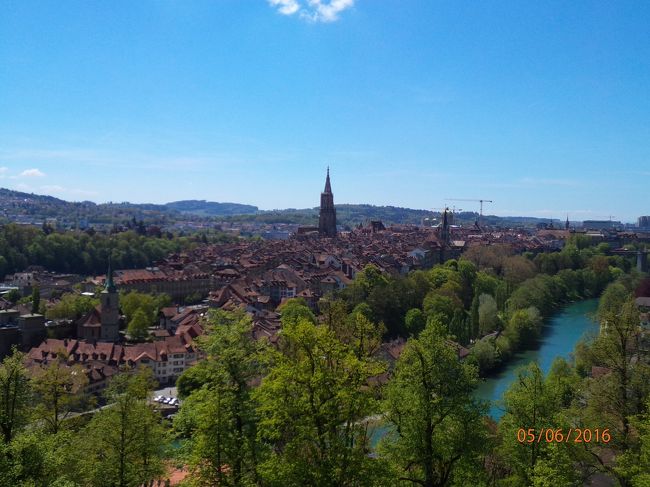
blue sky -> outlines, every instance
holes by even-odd
[[[531,1],[269,0],[5,0],[0,3],[0,186],[54,195],[69,200],[156,202],[191,199],[250,203],[264,209],[317,206],[327,165],[331,167],[335,202],[441,208],[447,198],[482,198],[494,200],[485,213],[582,219],[614,217],[628,222],[650,212],[650,2],[615,1],[535,2]],[[459,203],[464,210],[478,210],[477,203]]]

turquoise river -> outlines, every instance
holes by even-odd
[[[543,326],[542,335],[537,349],[518,353],[506,366],[497,373],[486,379],[482,379],[475,393],[477,397],[490,403],[489,416],[498,421],[504,413],[500,406],[500,401],[504,393],[516,379],[518,368],[528,365],[532,361],[536,361],[544,373],[548,373],[555,358],[559,357],[570,358],[576,344],[585,335],[598,333],[598,326],[594,319],[598,304],[598,299],[590,299],[571,304],[546,321]],[[388,427],[379,420],[375,419],[371,423],[371,444],[373,448],[377,443],[388,431]]]
[[[548,372],[555,358],[560,357],[569,358],[579,340],[587,334],[594,334],[598,332],[598,324],[593,320],[598,304],[598,299],[590,299],[571,304],[545,322],[540,343],[537,349],[519,353],[500,371],[480,383],[476,391],[476,396],[490,402],[490,416],[497,421],[504,414],[499,403],[504,393],[517,378],[517,369],[533,361],[537,362],[544,373]]]

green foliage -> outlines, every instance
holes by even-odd
[[[639,345],[639,312],[631,298],[618,309],[604,309],[600,317],[602,331],[586,351],[592,364],[604,368],[608,373],[592,379],[589,383],[590,399],[586,413],[594,423],[598,421],[611,427],[613,439],[611,446],[624,451],[629,445],[631,437],[630,417],[640,413],[643,407],[644,401],[650,391],[650,367],[647,362],[638,360],[640,352]]]
[[[71,432],[61,432],[57,434],[45,434],[38,430],[22,431],[9,445],[0,446],[0,487],[72,487],[83,485],[76,469],[78,457],[78,452],[71,450],[70,445],[75,441]]]
[[[72,412],[81,408],[88,401],[84,389],[88,383],[88,379],[80,365],[68,366],[63,356],[48,363],[35,367],[31,373],[31,386],[37,400],[33,412],[34,420],[43,422],[48,430],[55,434],[59,432],[63,422]]]
[[[506,281],[511,284],[518,284],[530,278],[534,277],[537,272],[535,264],[525,257],[519,255],[517,256],[511,256],[504,259],[502,267],[503,276]]]
[[[91,235],[85,232],[57,232],[47,233],[37,228],[13,224],[0,227],[0,254],[2,258],[0,265],[0,279],[6,274],[20,271],[31,265],[40,265],[52,271],[77,273],[87,275],[97,275],[105,272],[110,249],[113,248],[112,259],[114,267],[123,269],[147,267],[170,253],[189,249],[198,244],[188,237],[157,238],[138,235],[134,230],[108,236],[98,233]]]
[[[583,480],[575,467],[575,460],[568,452],[566,445],[561,443],[553,443],[546,446],[545,455],[537,459],[531,473],[532,487],[554,487],[558,486],[575,487],[580,487],[585,485]]]
[[[491,295],[485,294],[481,294],[479,297],[478,313],[479,317],[479,330],[481,335],[486,335],[498,329],[500,325],[496,301]]]
[[[462,304],[455,298],[443,294],[438,290],[431,290],[426,296],[423,302],[423,310],[427,317],[436,317],[445,323],[450,323],[456,310],[462,308]]]
[[[616,471],[619,477],[627,480],[634,487],[645,487],[650,485],[650,395],[646,402],[645,413],[636,415],[631,418],[631,424],[638,435],[634,447],[624,451],[617,461]]]
[[[283,326],[289,326],[296,323],[304,318],[314,324],[315,324],[317,320],[313,312],[308,308],[304,299],[300,298],[295,298],[286,301],[279,309]]]
[[[34,286],[32,290],[31,301],[31,313],[34,314],[38,313],[40,308],[40,290],[38,286]]]
[[[478,367],[478,371],[483,375],[492,370],[499,362],[499,354],[495,346],[493,339],[485,338],[487,339],[478,340],[471,349],[470,354],[470,360]]]
[[[416,308],[411,308],[407,313],[405,317],[405,328],[411,337],[412,336],[417,337],[424,328],[426,324],[426,317],[420,309]]]
[[[210,381],[212,372],[209,366],[209,361],[203,360],[195,365],[185,370],[177,380],[176,384],[178,395],[181,399],[187,398],[191,393],[200,389]]]
[[[541,442],[519,443],[517,439],[517,433],[521,428],[525,430],[532,429],[537,432],[545,428],[555,428],[556,424],[553,420],[556,409],[552,395],[544,380],[543,374],[537,363],[532,363],[527,367],[522,369],[519,373],[517,379],[504,395],[503,402],[505,413],[500,422],[499,427],[501,442],[499,453],[506,459],[511,470],[513,479],[511,479],[513,485],[529,485],[533,483],[535,465],[542,455],[542,451],[547,445]]]
[[[253,395],[259,404],[259,435],[262,440],[276,445],[260,467],[263,476],[270,485],[320,485],[324,486],[375,485],[376,472],[372,465],[377,463],[367,456],[369,441],[362,419],[377,411],[372,388],[367,388],[368,380],[385,370],[382,365],[364,356],[359,357],[357,351],[339,341],[331,327],[315,324],[304,318],[283,328],[281,352],[269,351],[270,371]],[[361,313],[356,317],[366,319]]]
[[[150,370],[146,367],[135,372],[128,371],[116,375],[111,381],[105,393],[106,400],[109,406],[97,412],[80,435],[76,448],[83,448],[84,455],[79,458],[79,474],[83,479],[83,484],[98,487],[137,487],[150,481],[162,474],[164,470],[162,461],[166,440],[160,417],[147,402],[153,384]]]
[[[195,482],[199,485],[252,485],[259,481],[258,464],[266,452],[257,437],[257,402],[253,399],[251,383],[262,373],[264,342],[255,342],[251,336],[252,322],[244,313],[229,313],[221,311],[212,311],[208,319],[209,334],[200,341],[200,348],[208,356],[201,364],[185,372],[179,380],[184,386],[186,398],[174,423],[176,428],[183,437],[188,438],[188,453],[187,460],[195,473]],[[195,368],[201,372],[192,372]]]
[[[508,245],[496,244],[498,245],[480,246],[475,246],[471,247],[463,254],[463,258],[468,260],[474,263],[478,270],[485,270],[493,273],[496,275],[502,275],[505,260],[514,254],[512,247]]]
[[[183,302],[187,305],[191,305],[201,303],[205,296],[199,292],[195,292],[188,295],[183,299]]]
[[[488,444],[487,432],[481,416],[485,413],[484,406],[477,403],[471,395],[476,382],[476,368],[459,361],[455,349],[449,344],[444,326],[432,319],[418,338],[409,340],[397,364],[394,376],[388,385],[386,393],[386,417],[395,433],[387,435],[381,442],[380,453],[394,465],[398,478],[417,484],[428,486],[461,485],[469,473],[481,477],[482,456]]]
[[[16,289],[12,289],[2,296],[8,301],[13,304],[15,304],[21,297],[20,292]]]
[[[45,310],[47,319],[78,319],[93,309],[99,304],[99,300],[93,297],[72,293],[68,293],[63,295],[59,301]]]
[[[28,407],[31,402],[31,390],[29,386],[28,379],[27,370],[24,365],[24,354],[18,352],[14,349],[13,353],[5,358],[0,365],[0,432],[5,445],[10,443],[17,431],[27,423],[28,419]]]
[[[527,349],[534,347],[537,343],[541,334],[543,320],[538,310],[534,306],[529,308],[516,310],[511,316],[506,327],[505,333],[513,347]]]
[[[169,305],[171,301],[168,295],[164,294],[153,295],[153,294],[142,293],[135,291],[131,291],[127,293],[123,293],[120,297],[120,307],[125,315],[128,323],[132,321],[138,310],[143,313],[147,321],[147,326],[153,325],[157,319],[157,315],[160,309]]]
[[[132,319],[128,322],[127,333],[131,341],[144,341],[149,337],[149,333],[148,329],[151,323],[150,319],[142,309],[137,309]]]
[[[601,321],[606,320],[608,315],[617,313],[622,307],[631,297],[631,293],[626,289],[624,285],[619,282],[615,282],[607,286],[600,299],[598,309],[598,316]]]

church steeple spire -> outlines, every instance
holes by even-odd
[[[329,167],[328,165],[327,170],[326,182],[325,184],[324,193],[328,194],[332,194],[330,179],[329,171]]]
[[[105,283],[105,290],[108,292],[112,293],[116,292],[116,287],[114,283],[112,265],[111,261],[111,257],[109,256],[108,268]]]
[[[114,281],[113,271],[111,259],[111,255],[109,255],[108,267],[106,276],[104,289],[100,294],[100,321],[101,325],[100,330],[99,337],[93,335],[93,338],[98,338],[102,341],[114,342],[119,340],[119,326],[120,322],[119,303],[119,296]]]
[[[329,168],[328,166],[325,186],[324,190],[321,194],[321,201],[319,219],[319,234],[322,236],[331,237],[335,237],[337,233],[336,222],[336,214],[330,180]]]

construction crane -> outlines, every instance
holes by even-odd
[[[461,201],[476,202],[480,202],[480,210],[479,223],[482,224],[483,210],[483,203],[493,203],[493,201],[492,200],[482,199],[470,199],[452,198],[448,198],[444,200],[447,201]]]

